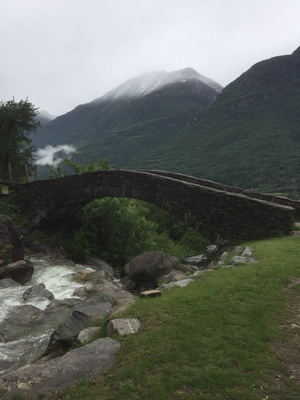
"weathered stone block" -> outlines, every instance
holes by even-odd
[[[121,335],[128,334],[132,334],[136,332],[139,328],[140,327],[140,323],[137,319],[133,318],[128,318],[130,319],[118,319],[110,321],[107,327],[107,331],[108,335],[116,334]]]

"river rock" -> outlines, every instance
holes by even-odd
[[[107,327],[107,331],[108,335],[112,335],[115,334],[119,335],[132,334],[136,332],[140,327],[140,323],[138,319],[134,318],[130,318],[126,319],[123,318],[119,319],[112,320],[108,323]]]
[[[80,348],[72,350],[63,356],[51,360],[44,363],[28,364],[1,377],[0,378],[0,389],[7,391],[10,395],[16,393],[32,397],[37,397],[39,393],[49,394],[61,389],[74,385],[76,380],[80,378],[90,378],[104,369],[112,365],[115,361],[115,352],[121,347],[120,343],[107,337],[99,339]]]
[[[248,246],[243,250],[243,251],[241,255],[243,257],[251,257],[254,251],[254,249],[253,249]]]
[[[132,281],[126,274],[121,280],[121,284],[128,290],[133,290],[137,289],[137,285],[136,282]]]
[[[10,278],[19,283],[23,285],[31,280],[31,279],[34,269],[32,265],[30,265],[23,261],[16,261],[16,262],[8,264],[0,269],[0,279]]]
[[[126,264],[125,268],[125,272],[129,277],[134,282],[138,283],[139,287],[146,287],[153,288],[157,287],[156,282],[160,280],[160,277],[164,276],[174,270],[181,270],[183,267],[177,258],[171,256],[165,252],[159,252],[154,251],[146,253],[137,256],[130,260],[128,264]]]
[[[115,299],[110,313],[110,316],[113,317],[119,316],[121,314],[132,305],[135,303],[135,299],[134,297],[130,297],[130,298],[119,299]]]
[[[161,281],[165,283],[180,281],[187,278],[187,277],[186,273],[180,271],[174,270],[165,275],[161,276],[156,280],[157,285],[160,281]]]
[[[251,257],[235,256],[231,259],[230,264],[232,264],[233,265],[241,263],[245,264],[248,263],[256,263],[259,261]]]
[[[51,337],[49,348],[48,347],[48,352],[59,346],[67,347],[71,345],[71,343],[86,326],[89,322],[96,318],[98,319],[102,319],[110,312],[112,305],[108,303],[98,303],[86,305],[80,307],[73,311],[71,315],[64,320],[54,331]]]
[[[101,331],[101,328],[99,327],[90,327],[80,331],[80,332],[77,337],[77,340],[82,344],[86,343],[92,340],[95,335]]]
[[[190,283],[194,281],[194,280],[190,278],[179,281],[167,283],[168,284],[163,284],[159,286],[159,290],[161,290],[165,289],[170,290],[172,288],[178,286],[176,287],[182,288],[189,284]]]
[[[0,215],[0,252],[4,247],[6,245],[11,245],[12,247],[10,251],[10,258],[12,262],[23,260],[24,256],[24,251],[23,246],[18,233],[16,229],[13,225],[12,219],[4,215]]]
[[[85,265],[97,270],[104,270],[114,278],[117,279],[120,277],[118,272],[115,270],[108,264],[102,260],[95,257],[88,257],[86,261],[85,260]]]
[[[89,283],[95,285],[102,282],[103,280],[112,281],[113,281],[114,278],[109,273],[104,270],[98,270],[98,271],[87,273],[79,272],[72,274],[72,279],[73,277],[74,282],[81,283]]]
[[[114,284],[114,283],[106,281],[103,281],[102,283],[87,289],[87,295],[85,299],[85,301],[90,302],[88,301],[109,302],[107,301],[112,302],[116,299],[134,298],[132,294]]]
[[[34,298],[45,298],[49,300],[50,300],[54,299],[54,295],[49,291],[48,291],[43,283],[40,283],[37,285],[27,289],[23,294],[22,297],[25,301]]]
[[[198,267],[206,260],[207,260],[207,257],[203,254],[195,256],[186,258],[187,263],[190,265]]]
[[[22,286],[22,285],[13,280],[9,278],[5,278],[5,279],[0,280],[0,290],[3,289],[5,289],[15,287]]]

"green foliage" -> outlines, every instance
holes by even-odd
[[[26,99],[18,102],[12,100],[0,103],[0,141],[1,145],[0,150],[0,180],[8,181],[8,165],[10,162],[12,170],[13,181],[16,181],[24,179],[25,173],[25,169],[24,165],[27,164],[29,174],[33,171],[33,167],[35,159],[35,155],[36,147],[31,144],[31,140],[28,136],[32,133],[35,133],[40,125],[40,123],[35,120],[39,110]]]
[[[88,254],[92,254],[103,258],[116,267],[122,267],[127,263],[129,259],[148,250],[154,244],[151,235],[155,228],[154,224],[145,219],[143,208],[137,205],[135,201],[129,199],[119,198],[106,198],[95,200],[87,205],[79,214],[81,228],[73,233],[72,239],[73,243],[73,252]]]
[[[32,224],[21,212],[21,210],[17,201],[15,197],[11,194],[5,198],[0,200],[0,215],[4,215],[8,216],[12,219],[14,224],[16,227],[20,227],[24,225],[31,226]]]
[[[13,246],[9,244],[5,245],[0,250],[0,259],[4,261],[4,265],[6,265],[12,262],[11,255],[12,250]]]

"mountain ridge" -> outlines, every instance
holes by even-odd
[[[160,89],[169,84],[189,80],[198,80],[211,87],[218,92],[222,91],[222,86],[211,79],[200,74],[192,68],[187,68],[172,72],[160,71],[153,71],[144,73],[130,79],[104,95],[92,101],[97,102],[108,100],[112,101],[121,98],[128,99],[143,96],[149,94],[154,91]]]
[[[143,150],[154,148],[166,140],[171,138],[182,129],[199,110],[214,101],[218,92],[198,79],[181,79],[181,81],[168,84],[147,94],[129,99],[120,97],[113,100],[94,101],[78,106],[70,112],[58,117],[39,130],[38,134],[32,138],[34,143],[39,149],[49,144],[55,146],[67,144],[75,146],[82,155],[88,158],[92,152],[96,158],[107,158],[120,169],[135,155]]]
[[[183,173],[243,188],[275,191],[289,187],[300,186],[300,165],[299,161],[300,147],[300,117],[299,113],[300,105],[300,65],[299,48],[290,55],[275,57],[257,63],[235,80],[224,88],[213,103],[200,111],[195,117],[190,127],[185,127],[170,141],[164,143],[156,148],[131,159],[126,168],[160,169]]]

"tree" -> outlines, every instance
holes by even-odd
[[[10,162],[13,173],[13,178],[15,181],[23,178],[25,174],[24,171],[24,165],[27,164],[29,174],[32,173],[34,165],[36,147],[31,144],[31,140],[28,136],[32,133],[36,133],[37,129],[41,126],[39,122],[34,119],[38,114],[38,109],[28,101],[28,99],[17,102],[14,99],[6,102],[0,102],[0,180],[8,180],[8,165]]]

